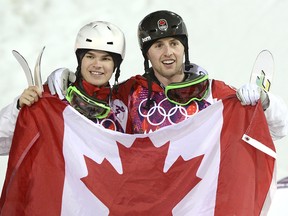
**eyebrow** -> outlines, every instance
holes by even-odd
[[[172,38],[167,41],[170,42],[179,41],[179,40],[175,38]],[[159,43],[163,42],[163,39],[158,39],[160,40],[155,41],[155,43]]]
[[[102,57],[111,57],[112,59],[112,57],[109,53],[105,53]],[[89,51],[85,54],[94,55],[96,54],[92,51]]]

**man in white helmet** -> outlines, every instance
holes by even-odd
[[[119,100],[113,100],[109,82],[115,70],[115,83],[117,83],[120,75],[120,67],[125,55],[125,38],[123,32],[116,26],[108,22],[100,21],[88,23],[80,29],[76,38],[75,47],[75,52],[78,64],[75,74],[64,68],[61,68],[52,73],[54,77],[58,75],[65,77],[65,81],[72,84],[65,84],[66,88],[61,92],[50,92],[53,94],[58,93],[59,98],[67,102],[82,114],[97,124],[99,124],[108,129],[125,132],[126,122],[124,116],[128,115],[124,112],[127,110]],[[24,106],[30,106],[37,102],[42,95],[41,90],[36,86],[30,86],[24,90],[20,97],[15,99],[13,103],[7,106],[0,111],[0,154],[8,154],[10,149],[14,132],[17,117],[20,109]],[[113,113],[113,109],[117,109],[117,114]],[[47,84],[43,89],[48,90]],[[48,83],[52,85],[55,83]]]

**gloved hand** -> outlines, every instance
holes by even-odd
[[[259,99],[260,99],[261,102],[264,110],[266,110],[269,106],[269,98],[267,93],[257,85],[255,84],[249,84],[251,83],[243,85],[241,88],[239,88],[236,93],[236,94],[242,105],[250,105],[255,106]]]
[[[66,94],[69,83],[72,82],[72,83],[76,81],[76,77],[75,73],[71,72],[69,69],[65,68],[61,68],[54,71],[48,76],[47,81],[49,89],[52,95],[54,95],[57,93],[58,96],[61,100],[64,99]]]

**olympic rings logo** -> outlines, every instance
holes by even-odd
[[[192,116],[199,111],[199,107],[197,103],[194,101],[190,104],[188,108],[178,105],[173,106],[173,107],[168,110],[165,108],[164,103],[167,101],[170,105],[171,103],[167,100],[169,99],[165,98],[157,104],[154,100],[153,104],[148,111],[144,113],[143,110],[144,105],[145,107],[146,101],[149,99],[142,100],[140,104],[139,103],[138,111],[140,115],[141,116],[147,119],[147,120],[151,125],[156,126],[160,125],[166,121],[168,120],[168,122],[172,125],[177,123],[179,122],[173,122],[173,121],[172,117],[178,114],[179,114],[185,118],[183,119],[187,119]],[[190,114],[188,113],[188,109],[190,107],[193,106],[195,110]],[[157,116],[157,122],[152,122],[153,118],[155,121],[155,116]]]
[[[117,131],[117,127],[115,122],[111,119],[107,118],[108,119],[101,119],[103,120],[95,119],[94,123],[104,128],[108,128],[105,126],[108,122],[109,126],[109,129],[112,129],[112,127],[114,131]]]

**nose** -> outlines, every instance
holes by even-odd
[[[168,45],[165,45],[164,48],[164,55],[167,56],[167,57],[172,55],[173,53],[172,47]]]
[[[96,68],[101,68],[102,66],[101,61],[99,59],[95,58],[92,62],[92,66]]]

